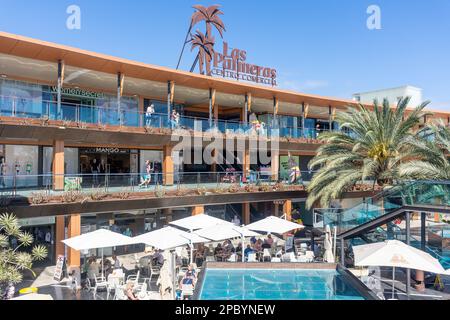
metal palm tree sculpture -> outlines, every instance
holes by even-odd
[[[202,21],[206,21],[206,37],[211,36],[212,32],[212,27],[213,25],[223,39],[223,31],[225,31],[225,27],[220,17],[224,13],[219,9],[221,5],[214,5],[207,7],[200,5],[196,5],[192,7],[197,10],[192,16],[191,25],[194,26],[198,23]]]
[[[200,73],[204,75],[204,67],[206,64],[206,69],[207,75],[211,75],[211,63],[214,52],[214,38],[210,38],[205,35],[201,32],[197,30],[196,34],[193,35],[191,41],[191,51],[198,48],[199,52],[198,55],[199,61],[199,65]]]
[[[213,5],[209,7],[205,7],[201,5],[196,5],[192,7],[198,10],[192,15],[191,22],[191,28],[200,22],[205,20],[206,26],[206,31],[205,38],[211,38],[212,32],[213,25],[223,39],[223,33],[225,29],[224,25],[220,17],[224,13],[219,9],[220,5]],[[200,58],[200,54],[198,54],[191,68],[191,72],[194,70],[197,63]],[[207,74],[210,75],[210,70],[211,69],[207,68]],[[202,68],[201,63],[199,67],[200,69],[200,73],[203,74],[201,70]]]

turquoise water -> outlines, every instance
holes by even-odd
[[[335,270],[299,269],[295,270],[291,269],[269,269],[265,270],[257,269],[207,269],[201,290],[200,296],[200,300],[365,300],[356,290],[343,280],[342,276]]]

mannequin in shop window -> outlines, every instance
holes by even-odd
[[[4,188],[5,187],[6,187],[5,181],[5,177],[7,174],[7,167],[8,167],[5,161],[5,158],[2,158],[0,162],[0,186]]]
[[[93,177],[93,182],[96,186],[98,183],[98,179],[99,167],[99,163],[98,163],[96,158],[94,158],[91,163],[91,170]]]

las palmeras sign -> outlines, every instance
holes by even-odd
[[[230,48],[227,42],[223,41],[223,46],[222,51],[215,50],[215,39],[212,35],[213,26],[219,33],[222,39],[225,27],[220,17],[224,13],[219,9],[220,5],[214,5],[207,7],[197,5],[193,7],[196,9],[192,17],[191,24],[191,28],[203,20],[206,24],[206,33],[204,34],[198,30],[191,37],[191,50],[198,50],[199,73],[211,76],[222,77],[258,83],[275,86],[277,85],[277,71],[273,68],[252,64],[247,61],[247,51],[235,48]]]

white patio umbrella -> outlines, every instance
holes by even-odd
[[[174,221],[170,222],[170,224],[181,228],[186,229],[191,233],[196,230],[207,228],[215,225],[222,224],[226,224],[235,225],[230,222],[203,214],[192,216]],[[193,261],[193,242],[190,245],[190,250],[191,264]]]
[[[133,240],[129,237],[106,229],[98,229],[98,230],[77,236],[68,239],[62,240],[64,244],[78,251],[84,250],[95,249],[102,249],[102,261],[101,259],[102,267],[102,276],[104,276],[103,255],[103,249],[111,247],[122,246],[134,244]]]
[[[245,227],[241,227],[230,224],[218,224],[220,225],[215,225],[211,227],[195,231],[194,233],[202,237],[210,239],[214,241],[218,241],[240,237],[242,242],[242,262],[245,262],[244,252],[245,238],[248,237],[258,236],[258,234],[252,231]]]
[[[133,243],[143,243],[150,246],[163,250],[171,249],[185,245],[198,243],[209,242],[209,240],[201,237],[194,233],[190,233],[183,231],[179,229],[168,226],[164,228],[143,234],[132,238]]]
[[[293,230],[304,228],[304,226],[296,223],[292,222],[273,216],[270,216],[266,218],[251,224],[247,225],[246,228],[250,230],[263,232],[270,233],[283,234]]]
[[[420,270],[430,272],[437,274],[444,274],[445,271],[439,261],[426,252],[422,251],[397,240],[388,240],[383,242],[367,244],[367,245],[354,246],[353,249],[355,261],[355,266],[378,266],[393,267],[393,275],[392,298],[394,298],[394,293],[395,267]]]
[[[330,226],[328,224],[325,229],[325,233],[324,246],[325,250],[323,260],[326,262],[330,263],[334,263],[333,246]]]

